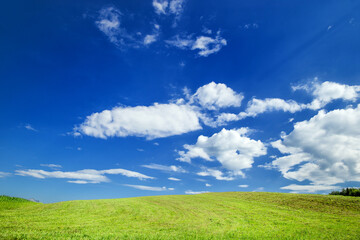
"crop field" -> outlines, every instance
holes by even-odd
[[[208,193],[196,195],[177,195],[116,199],[73,201],[46,204],[31,202],[23,199],[0,196],[0,239],[360,239],[360,198],[351,197],[303,194],[227,192],[225,193]]]

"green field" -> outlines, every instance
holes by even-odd
[[[360,239],[360,198],[339,196],[334,196],[302,194],[229,192],[227,193],[209,193],[197,195],[181,195],[99,200],[73,201],[46,204],[36,203],[16,198],[0,197],[0,239],[7,239]]]

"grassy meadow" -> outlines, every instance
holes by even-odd
[[[195,195],[180,195],[98,200],[72,201],[49,204],[37,203],[18,198],[0,197],[0,239],[360,239],[360,198],[339,196],[303,194],[225,192],[227,193],[210,193]]]

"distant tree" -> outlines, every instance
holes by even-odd
[[[340,191],[332,191],[332,192],[328,194],[331,195],[336,195],[351,196],[360,197],[360,188],[344,188]]]

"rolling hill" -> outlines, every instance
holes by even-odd
[[[97,200],[72,201],[49,204],[36,203],[23,199],[0,196],[0,239],[7,239],[360,239],[360,198],[309,194],[303,194],[228,192],[224,193],[208,193],[196,195],[179,195]]]

